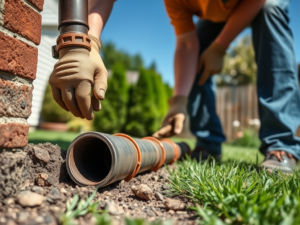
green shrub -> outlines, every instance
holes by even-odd
[[[125,132],[130,135],[136,136],[140,137],[150,135],[158,129],[159,125],[157,118],[159,118],[159,109],[155,107],[154,101],[154,95],[156,94],[153,88],[153,83],[151,80],[151,76],[148,70],[144,69],[141,69],[139,78],[138,83],[130,88],[128,107],[128,114],[125,128]]]
[[[52,91],[50,85],[48,85],[45,92],[42,108],[42,116],[44,120],[44,121],[51,122],[56,122],[65,123],[69,121],[74,117],[71,113],[66,111],[58,105],[54,99],[53,100]]]
[[[244,129],[243,134],[243,136],[234,140],[231,144],[236,146],[247,147],[252,147],[259,148],[260,146],[260,141],[256,133],[253,129]]]
[[[112,77],[108,79],[108,88],[106,93],[105,100],[101,102],[102,106],[102,110],[95,113],[95,117],[93,121],[93,125],[96,130],[107,133],[113,133],[120,132],[125,124],[127,112],[128,90],[128,85],[126,79],[126,71],[123,65],[119,63],[115,63],[113,67],[113,73]]]

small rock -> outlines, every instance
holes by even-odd
[[[25,223],[28,219],[30,215],[28,212],[19,212],[18,215],[17,222],[20,223]]]
[[[169,186],[165,184],[162,186],[162,190],[168,190],[169,188]]]
[[[103,192],[104,195],[111,196],[111,193],[107,191]]]
[[[30,182],[29,180],[28,180],[26,180],[20,190],[22,191],[26,189],[28,186],[29,188]]]
[[[170,210],[167,212],[171,215],[174,215],[176,213],[172,210]]]
[[[58,189],[56,187],[52,187],[48,195],[48,197],[54,200],[61,200],[61,198],[62,198],[60,193]]]
[[[157,192],[156,191],[155,196],[156,200],[163,201],[164,199],[163,195],[161,193]]]
[[[155,215],[155,213],[151,210],[147,210],[146,212],[148,213],[146,213],[148,217],[154,217]]]
[[[46,215],[44,221],[45,219],[45,223],[48,224],[55,222],[54,221],[53,217],[50,215]]]
[[[119,206],[113,202],[106,202],[105,210],[106,210],[112,215],[122,215],[124,212],[123,208]]]
[[[45,198],[41,195],[30,191],[24,191],[26,192],[22,192],[18,197],[18,200],[19,204],[23,206],[23,207],[30,206],[30,207],[37,206],[41,205],[44,199]]]
[[[39,223],[43,223],[44,222],[44,218],[41,216],[39,216],[35,218],[35,222]]]
[[[6,221],[5,217],[0,217],[0,223],[1,223],[5,224],[6,222]]]
[[[15,202],[13,198],[8,198],[7,200],[6,198],[5,204],[8,205],[14,204]]]
[[[162,214],[162,212],[158,211],[154,211],[155,215],[157,216],[161,216]]]
[[[156,181],[160,178],[157,176],[153,176],[150,178],[154,181]]]
[[[131,186],[131,189],[136,196],[141,199],[147,200],[151,200],[152,196],[153,198],[153,193],[151,189],[146,185],[145,184],[141,184],[137,186],[136,187],[135,185]]]
[[[67,192],[65,188],[61,188],[60,191],[61,193],[66,194]]]
[[[121,202],[123,199],[122,197],[119,197],[118,200],[119,201]]]
[[[171,210],[178,211],[182,211],[186,209],[186,204],[178,200],[167,198],[164,203],[166,209]]]
[[[45,173],[40,173],[36,176],[35,180],[38,185],[39,186],[41,187],[50,186],[49,182],[47,181],[49,177],[49,175]]]
[[[50,160],[50,156],[48,152],[48,151],[45,150],[39,147],[35,146],[33,150],[34,152],[35,157],[39,160],[44,163],[46,163]]]
[[[54,204],[56,202],[54,200],[50,198],[46,198],[47,202],[52,203],[50,204]]]
[[[44,193],[44,189],[41,187],[37,186],[33,186],[31,189],[32,191],[37,193],[42,194]]]

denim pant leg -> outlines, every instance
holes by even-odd
[[[300,139],[294,135],[300,123],[300,96],[298,84],[297,70],[294,50],[292,33],[288,24],[289,22],[288,12],[289,0],[268,0],[263,8],[252,23],[253,35],[253,39],[256,57],[256,62],[258,67],[257,88],[259,109],[259,113],[261,121],[261,128],[259,134],[262,144],[259,150],[264,154],[273,150],[283,150],[292,154],[298,159],[300,159]]]
[[[188,111],[190,118],[190,128],[192,132],[197,138],[197,145],[207,150],[217,154],[221,154],[221,143],[225,141],[225,137],[223,133],[220,121],[216,113],[215,85],[214,80],[212,77],[208,79],[204,85],[200,86],[199,87],[198,82],[202,74],[202,70],[196,77],[191,91],[189,97],[188,107]],[[199,57],[206,48],[207,48],[220,32],[225,24],[223,23],[215,23],[205,20],[199,20],[196,27],[199,40],[200,44],[200,50]]]

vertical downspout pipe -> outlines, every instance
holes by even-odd
[[[119,134],[111,135],[98,132],[87,132],[77,137],[70,145],[67,153],[66,162],[68,172],[73,181],[80,186],[92,186],[103,187],[120,180],[130,181],[136,174],[146,171],[155,170],[158,170],[163,164],[172,163],[190,152],[189,146],[184,143],[175,143],[168,139],[164,139],[161,141],[152,137],[148,137],[140,139],[132,138],[125,134]]]
[[[69,33],[79,33],[88,34],[89,27],[88,22],[88,0],[59,0],[59,13],[58,17],[59,17],[58,29],[60,32],[60,34]]]

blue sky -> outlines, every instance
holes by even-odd
[[[162,74],[163,80],[172,85],[174,84],[173,73],[173,57],[175,46],[175,37],[173,29],[170,23],[163,4],[163,0],[119,0],[115,2],[114,8],[103,32],[102,39],[104,42],[110,40],[114,42],[118,48],[126,51],[132,54],[140,53],[145,61],[146,65],[150,65],[151,61],[155,61],[157,66],[158,71]],[[294,34],[296,58],[300,64],[300,0],[291,0],[290,7],[290,25]],[[252,32],[249,30],[245,30],[240,36]]]

